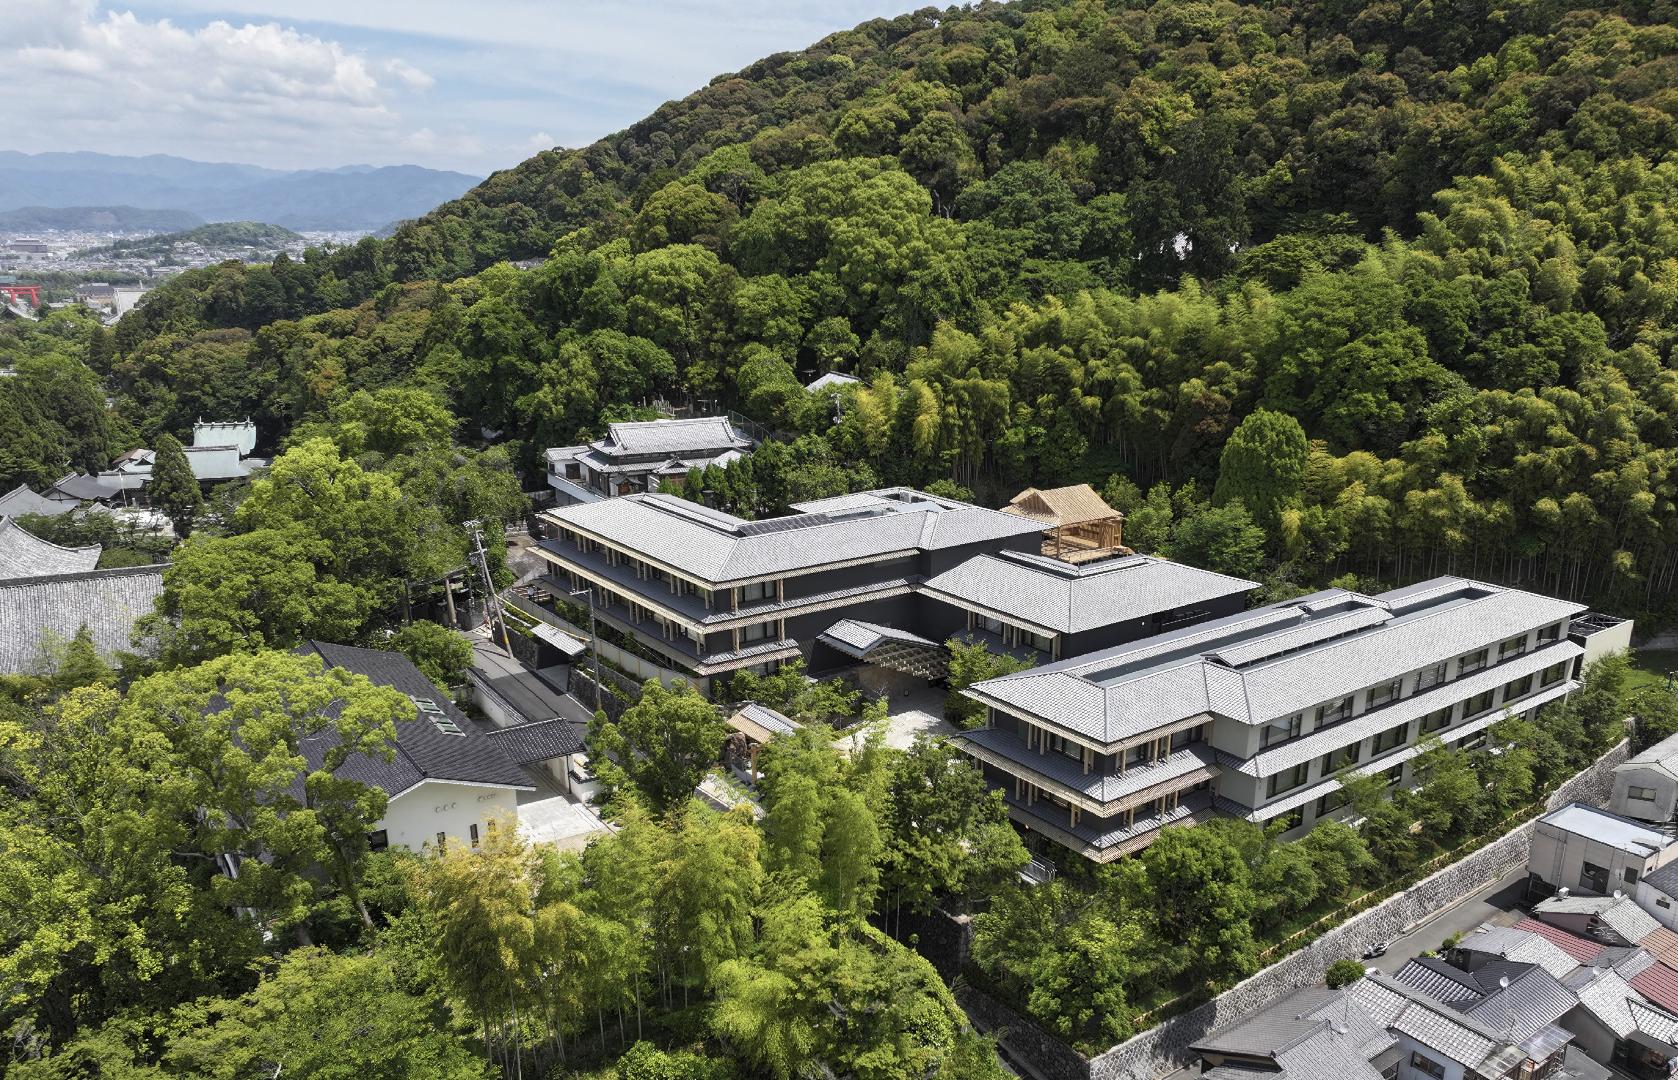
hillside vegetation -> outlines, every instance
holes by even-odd
[[[193,244],[212,249],[243,250],[253,253],[272,253],[277,249],[304,240],[301,235],[283,227],[252,221],[208,223],[185,230],[137,238],[117,240],[106,246],[90,250],[84,254],[106,253],[130,257],[169,257],[179,246]]]
[[[252,415],[282,433],[356,390],[413,382],[441,389],[466,428],[504,431],[528,464],[539,447],[574,440],[652,396],[716,401],[802,440],[797,454],[767,456],[724,497],[743,512],[770,513],[790,495],[877,481],[956,484],[996,498],[1025,485],[1093,480],[1129,513],[1134,544],[1274,578],[1278,589],[1348,573],[1387,582],[1453,569],[1636,608],[1660,607],[1674,567],[1672,351],[1678,272],[1675,202],[1678,39],[1670,4],[1472,3],[1268,6],[1168,0],[1152,4],[1021,2],[884,19],[757,63],[582,151],[543,153],[383,240],[258,268],[227,266],[187,274],[117,328],[111,370],[123,414],[145,434],[183,429],[195,415]],[[869,380],[838,424],[796,382],[833,367]],[[546,254],[543,267],[522,273],[496,260]]]

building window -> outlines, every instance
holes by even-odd
[[[1670,909],[1672,905],[1668,899],[1660,897],[1657,897],[1655,901],[1657,907],[1664,909]]]
[[[1537,637],[1540,642],[1553,641],[1559,640],[1562,630],[1562,624],[1556,623],[1538,629]]]
[[[1179,731],[1172,735],[1170,744],[1173,751],[1179,750],[1191,744],[1204,741],[1207,725],[1202,724],[1193,728]]]
[[[441,831],[436,834],[436,842],[437,850],[440,855],[446,849],[447,839],[446,833]]]
[[[761,581],[740,586],[740,603],[744,604],[756,601],[762,601],[775,597],[775,583],[771,581]]]
[[[1524,696],[1529,693],[1532,687],[1533,675],[1528,675],[1519,679],[1513,680],[1504,685],[1503,700],[1507,702]]]
[[[1486,667],[1489,653],[1487,649],[1481,649],[1476,652],[1459,658],[1457,664],[1457,673],[1459,677],[1463,675],[1479,671]]]
[[[1628,787],[1628,799],[1636,801],[1647,801],[1654,802],[1656,795],[1655,789],[1648,787],[1633,785]]]
[[[1639,878],[1639,873],[1637,869],[1628,866],[1623,869],[1623,880],[1626,885],[1635,885]]]
[[[1080,745],[1070,741],[1060,735],[1051,733],[1047,737],[1047,745],[1050,750],[1080,761],[1083,756],[1083,749]]]
[[[372,832],[369,836],[369,848],[373,851],[382,851],[388,849],[389,843],[387,830],[382,829]]]
[[[1277,817],[1273,822],[1278,828],[1277,832],[1287,832],[1297,828],[1303,823],[1303,808],[1299,808]]]
[[[1608,869],[1587,861],[1582,864],[1579,882],[1580,886],[1598,894],[1606,893],[1608,880]]]
[[[1408,723],[1396,726],[1380,733],[1375,737],[1373,754],[1377,755],[1401,746],[1407,741],[1408,729]]]
[[[472,849],[477,849],[480,845],[479,827],[475,822],[469,826],[469,836]]]
[[[978,628],[986,632],[1001,636],[1003,629],[1003,624],[1000,620],[986,616],[976,616],[976,623]]]
[[[1020,629],[1016,639],[1022,644],[1046,654],[1053,653],[1053,640],[1049,637]]]
[[[1447,673],[1447,664],[1441,662],[1423,670],[1417,674],[1415,691],[1418,693],[1439,685],[1445,681]]]
[[[1452,708],[1446,707],[1424,716],[1421,721],[1420,730],[1423,735],[1439,731],[1448,726],[1451,722]]]
[[[1349,719],[1352,714],[1353,700],[1351,696],[1346,696],[1337,702],[1320,705],[1316,711],[1316,726],[1319,728]]]
[[[1301,734],[1302,728],[1303,714],[1296,714],[1292,716],[1271,722],[1264,731],[1263,745],[1267,747],[1287,740],[1296,737]]]
[[[1435,1078],[1435,1080],[1443,1080],[1446,1071],[1443,1064],[1417,1051],[1413,1051],[1411,1058],[1411,1066],[1418,1071]]]
[[[1385,770],[1381,775],[1386,781],[1389,787],[1396,786],[1401,782],[1403,776],[1404,766],[1402,763]]]
[[[1402,679],[1395,679],[1388,683],[1371,688],[1368,693],[1368,708],[1373,709],[1386,705],[1400,696],[1402,687]]]
[[[1268,796],[1272,797],[1284,792],[1295,789],[1306,783],[1309,775],[1309,763],[1307,762],[1285,771],[1271,776],[1268,780],[1267,789]]]
[[[775,622],[770,622],[746,625],[740,629],[740,639],[742,643],[757,642],[769,640],[774,636]]]
[[[1519,655],[1525,651],[1526,645],[1526,639],[1525,634],[1505,640],[1500,643],[1498,649],[1498,659],[1501,661],[1511,656]]]
[[[1566,662],[1561,662],[1553,665],[1543,670],[1540,676],[1540,685],[1545,688],[1561,681],[1565,677],[1566,669]]]
[[[1125,753],[1125,765],[1127,769],[1150,763],[1154,757],[1154,742],[1147,742],[1129,748]]]
[[[1483,713],[1493,706],[1494,692],[1488,690],[1469,699],[1465,702],[1463,714],[1465,718]]]
[[[1320,797],[1316,802],[1315,815],[1319,819],[1347,805],[1349,798],[1343,789]]]
[[[1321,772],[1326,776],[1355,763],[1360,759],[1361,741],[1338,749],[1323,756]]]

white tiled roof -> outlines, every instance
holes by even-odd
[[[735,431],[731,422],[725,417],[702,417],[689,419],[615,423],[608,425],[609,434],[603,442],[616,451],[629,454],[677,454],[750,445],[751,441]]]

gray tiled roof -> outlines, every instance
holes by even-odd
[[[840,650],[859,657],[865,656],[869,651],[884,643],[897,643],[918,645],[936,649],[941,647],[938,643],[910,632],[887,626],[851,619],[840,619],[818,636]]]
[[[54,489],[75,499],[95,501],[110,500],[129,490],[138,490],[143,487],[144,479],[143,475],[130,475],[114,472],[103,472],[95,474],[72,473],[54,484]]]
[[[795,731],[799,725],[778,711],[754,702],[745,702],[736,711],[736,715],[742,715],[765,730],[774,734],[789,734]]]
[[[1622,895],[1617,897],[1593,897],[1573,896],[1548,898],[1535,906],[1534,912],[1541,919],[1550,914],[1590,914],[1600,923],[1626,942],[1634,944],[1660,929],[1660,923],[1647,913],[1629,896]]]
[[[1377,1023],[1407,1036],[1468,1068],[1493,1076],[1501,1075],[1505,1069],[1487,1066],[1488,1061],[1498,1062],[1507,1057],[1518,1061],[1519,1052],[1496,1032],[1476,1020],[1463,1016],[1425,994],[1378,972],[1366,976],[1350,985],[1352,996]]]
[[[1446,1004],[1458,1009],[1478,1003],[1488,994],[1474,975],[1434,957],[1419,957],[1409,961],[1393,975],[1396,980]]]
[[[1678,859],[1644,875],[1642,881],[1670,897],[1678,897]]]
[[[1578,962],[1559,947],[1538,934],[1509,927],[1489,927],[1464,936],[1457,945],[1459,949],[1498,956],[1510,961],[1537,965],[1555,978],[1562,978],[1578,967]]]
[[[1052,632],[1075,633],[1184,608],[1253,590],[1256,583],[1149,556],[1135,556],[1076,566],[1037,555],[1010,552],[976,557],[926,581],[922,591],[985,609],[1017,622],[1022,621]]]
[[[629,454],[679,454],[710,450],[751,447],[753,441],[738,433],[727,417],[702,417],[682,420],[662,420],[608,424],[608,436],[595,445]]]
[[[326,666],[341,668],[364,676],[377,685],[387,686],[412,698],[434,701],[460,734],[446,733],[422,714],[417,704],[413,718],[398,723],[394,758],[389,761],[358,754],[350,756],[340,768],[339,774],[379,788],[393,797],[427,779],[527,789],[535,786],[505,750],[455,707],[448,694],[434,686],[408,659],[395,652],[310,641],[295,651],[320,656]],[[300,750],[312,768],[318,768],[336,737],[328,733],[304,743]]]
[[[43,661],[42,645],[49,634],[66,641],[74,636],[85,623],[99,652],[108,660],[120,651],[137,651],[130,642],[137,619],[150,612],[162,589],[164,566],[157,565],[0,581],[0,674],[32,671]]]
[[[1638,1028],[1630,1007],[1632,1002],[1647,1002],[1618,973],[1611,970],[1599,970],[1582,968],[1563,980],[1563,984],[1576,994],[1580,1003],[1617,1037],[1625,1038]]]
[[[1258,725],[1498,642],[1514,634],[1561,621],[1582,610],[1581,605],[1462,579],[1447,579],[1435,588],[1394,599],[1331,591],[1126,646],[975,684],[969,696],[1002,704],[1104,742],[1208,712]],[[1312,624],[1345,628],[1344,635],[1298,647],[1295,631]],[[1378,626],[1337,619],[1364,611],[1391,612]],[[1286,643],[1295,650],[1279,654],[1257,646],[1266,641]],[[1244,662],[1233,665],[1215,656],[1232,652]]]
[[[1262,1070],[1230,1061],[1202,1074],[1218,1080],[1255,1080],[1262,1075],[1277,1080],[1373,1080],[1380,1075],[1371,1062],[1390,1049],[1396,1040],[1345,991],[1316,986],[1297,991],[1269,1007],[1212,1034],[1190,1048],[1196,1054],[1268,1059],[1275,1064],[1275,1070]]]
[[[19,484],[16,488],[0,497],[0,517],[26,515],[55,516],[73,509],[74,504],[66,500],[53,500],[35,492],[25,484]]]
[[[1632,772],[1644,769],[1652,769],[1664,772],[1675,779],[1678,779],[1678,735],[1673,735],[1655,744],[1616,767],[1615,772]]]
[[[562,718],[543,720],[490,730],[485,734],[514,762],[520,764],[534,763],[572,754],[583,748],[587,724]]]
[[[1036,533],[1037,526],[1016,517],[962,503],[887,488],[862,509],[845,512],[822,510],[751,522],[666,495],[643,494],[559,508],[544,515],[561,526],[576,529],[706,582],[725,583],[813,569],[831,564],[943,548]]]
[[[0,581],[91,571],[96,567],[101,551],[100,545],[74,548],[63,547],[39,538],[26,530],[11,517],[0,516]]]

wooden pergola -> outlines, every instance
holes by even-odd
[[[1080,484],[1053,489],[1028,488],[1014,497],[1002,511],[1039,522],[1044,526],[1043,554],[1075,563],[1105,556],[1122,548],[1123,514],[1109,506],[1089,484]]]

